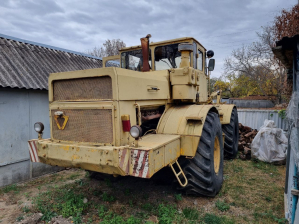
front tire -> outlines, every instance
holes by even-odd
[[[179,162],[188,180],[188,184],[185,188],[180,187],[180,189],[189,195],[201,195],[205,196],[214,197],[220,190],[222,186],[223,180],[223,142],[222,131],[220,121],[217,113],[212,112],[208,112],[203,128],[196,154],[193,159],[181,158]]]
[[[230,122],[229,124],[222,125],[222,129],[225,135],[224,150],[224,155],[225,159],[235,159],[237,155],[238,151],[239,130],[238,117],[237,108],[233,108],[231,115]]]

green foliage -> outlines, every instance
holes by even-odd
[[[30,210],[28,206],[24,206],[22,209],[24,213],[26,213],[30,212]]]
[[[223,212],[229,210],[230,209],[230,205],[226,203],[223,201],[217,200],[215,204],[218,209],[219,210]]]
[[[112,202],[116,200],[116,198],[112,195],[110,195],[106,192],[104,192],[102,196],[103,201],[110,202]]]
[[[127,219],[126,224],[138,224],[142,223],[142,220],[133,216],[131,216]]]
[[[286,110],[284,109],[282,109],[278,111],[278,116],[283,119],[287,118],[286,117]]]
[[[128,196],[131,194],[131,190],[126,188],[124,191],[124,193],[127,197]]]
[[[182,201],[182,195],[180,194],[175,194],[174,197],[176,201]]]
[[[173,223],[174,220],[177,213],[177,211],[174,206],[170,205],[167,205],[161,204],[158,207],[158,211],[159,223],[162,224],[169,224]]]
[[[4,187],[2,191],[5,193],[12,192],[10,191],[19,192],[19,187],[15,184],[11,184],[13,185],[9,185],[5,187]]]
[[[105,181],[105,182],[108,187],[112,187],[112,184],[110,179],[106,178]]]
[[[142,220],[133,216],[130,216],[125,222],[124,219],[122,217],[110,211],[107,211],[107,209],[105,206],[101,205],[98,212],[99,217],[102,221],[99,223],[106,224],[137,224],[142,223]]]
[[[108,209],[104,206],[102,204],[99,208],[98,213],[100,219],[103,219],[105,217],[107,210]]]
[[[141,206],[142,208],[143,209],[150,212],[151,211],[155,208],[154,207],[152,204],[148,203],[147,203],[145,204],[144,204]]]
[[[203,218],[202,220],[204,224],[234,224],[235,222],[235,221],[224,216],[218,216],[214,214],[206,213]]]
[[[46,210],[41,209],[40,211],[45,211],[41,213],[44,215],[41,217],[42,222],[43,221],[48,222],[54,217],[58,215],[56,213],[52,211]]]
[[[133,201],[131,200],[129,200],[129,206],[132,207],[133,207]]]
[[[22,216],[18,216],[16,219],[17,222],[19,222],[23,220],[25,218]]]
[[[274,215],[272,210],[269,210],[265,212],[259,212],[255,211],[254,214],[255,221],[256,220],[265,219],[269,219],[278,223],[279,224],[286,224],[289,222],[284,218],[278,218]]]
[[[197,210],[193,208],[184,208],[183,211],[183,213],[186,219],[193,221],[194,221],[198,220],[199,216],[199,214],[198,210]]]
[[[103,194],[104,193],[100,190],[94,190],[93,193],[94,196],[99,196]]]
[[[261,170],[266,173],[270,173],[277,174],[278,172],[277,167],[275,165],[261,161],[257,159],[253,159],[252,162],[253,163],[253,167],[254,167]]]
[[[80,179],[75,181],[79,186],[85,186],[87,184],[86,181],[85,183],[83,179]]]
[[[77,215],[76,216],[72,218],[73,223],[76,224],[81,224],[82,222],[82,220],[81,213],[77,213]]]
[[[83,201],[85,197],[82,193],[77,193],[81,191],[79,191],[71,185],[66,185],[63,189],[56,188],[52,191],[41,193],[35,198],[34,203],[36,209],[43,214],[42,220],[47,222],[51,220],[53,216],[61,215],[66,218],[71,216],[74,218],[73,222],[80,223],[81,216],[88,207],[90,203],[84,203]]]
[[[79,177],[81,175],[77,173],[74,174],[71,174],[69,178],[71,180],[73,180]]]
[[[100,223],[103,224],[126,224],[126,223],[122,217],[110,211],[111,212],[107,212],[104,217],[102,222]]]

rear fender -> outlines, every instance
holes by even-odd
[[[221,124],[229,124],[230,122],[230,120],[233,108],[235,108],[237,107],[233,104],[219,104],[221,105],[216,105],[217,110],[218,109],[220,117],[220,120]]]
[[[162,134],[167,134],[180,135],[181,137],[180,154],[184,156],[194,157],[196,152],[202,131],[204,122],[209,111],[215,112],[219,114],[217,108],[212,105],[182,105],[176,106],[171,107],[165,112],[161,118],[157,128],[157,133]]]

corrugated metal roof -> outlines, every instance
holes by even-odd
[[[0,87],[22,88],[31,89],[48,89],[48,77],[50,73],[98,68],[102,67],[102,59],[100,58],[78,52],[68,50],[28,41],[0,34]]]

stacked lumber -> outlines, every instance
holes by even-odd
[[[245,160],[250,160],[251,158],[251,143],[254,138],[258,132],[257,129],[253,129],[247,126],[243,126],[240,122],[239,125],[239,135],[238,150],[241,151],[240,158],[240,159]]]

